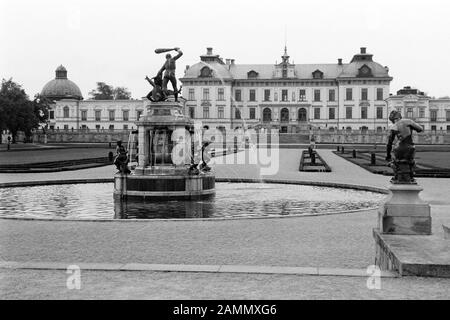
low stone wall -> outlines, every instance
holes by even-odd
[[[382,234],[379,229],[374,229],[373,234],[376,250],[375,263],[382,270],[397,272],[401,276],[435,277],[444,278],[450,278],[450,255],[447,250],[448,246],[448,241],[437,236],[427,235],[420,236],[402,235],[394,235]]]
[[[128,141],[130,131],[105,131],[101,132],[93,131],[88,132],[86,131],[67,131],[49,131],[46,135],[41,132],[33,134],[33,142],[45,143],[66,142],[87,142],[91,143],[102,142],[114,142],[118,140]],[[227,146],[233,146],[235,141],[240,146],[244,140],[244,136],[232,132],[226,135],[225,139],[220,137],[219,142],[216,142],[217,147],[221,147],[224,139],[225,141]]]
[[[46,135],[42,133],[35,133],[33,137],[34,142],[44,143],[67,142],[84,142],[89,143],[114,142],[120,140],[124,141],[124,142],[128,141],[129,136],[129,132],[124,131],[116,132],[73,132],[69,131],[59,132],[53,131],[55,132],[48,132]],[[47,136],[47,140],[45,140],[45,136]]]
[[[310,140],[310,136],[314,136],[316,143],[351,144],[387,144],[387,133],[369,133],[365,134],[359,133],[340,133],[318,132],[306,133],[284,134],[277,135],[280,144],[308,144]],[[105,131],[101,132],[93,131],[88,132],[72,131],[52,131],[47,133],[47,141],[43,133],[35,133],[32,141],[41,143],[68,142],[88,142],[92,143],[99,142],[114,142],[118,140],[128,141],[129,132],[125,131]],[[430,133],[422,133],[413,135],[415,144],[450,144],[450,134],[442,133]],[[233,144],[236,136],[238,144],[244,142],[244,135],[232,132],[226,135],[227,144]],[[256,134],[252,133],[249,137],[254,142],[258,141]],[[258,139],[265,142],[268,139]]]
[[[361,134],[357,133],[343,134],[338,134],[323,133],[315,135],[314,136],[317,143],[359,143],[363,144],[370,143],[374,143],[383,144],[387,143],[387,134]]]
[[[387,133],[370,133],[366,134],[358,133],[329,133],[315,132],[310,135],[314,136],[316,143],[328,143],[343,144],[347,143],[354,144],[387,144]],[[419,134],[414,134],[413,139],[416,144],[450,144],[450,134],[438,133],[421,133]],[[309,137],[309,134],[304,133],[300,134],[280,134],[280,144],[293,143],[305,143],[305,136]]]
[[[403,270],[400,262],[390,249],[388,247],[382,239],[380,233],[378,229],[373,229],[373,235],[375,242],[375,263],[381,270],[398,272],[401,276]]]

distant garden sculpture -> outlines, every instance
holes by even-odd
[[[390,165],[394,172],[394,177],[390,180],[394,184],[416,184],[414,177],[414,171],[415,163],[414,159],[415,155],[415,148],[412,137],[413,131],[421,132],[424,129],[418,124],[410,119],[402,119],[400,112],[393,110],[389,116],[389,120],[394,124],[390,130],[387,146],[387,152],[386,161],[390,161]],[[391,155],[393,144],[397,138],[397,142],[395,147],[393,150],[394,156],[393,160]]]
[[[122,141],[117,141],[116,154],[116,156],[114,162],[118,171],[119,170],[120,173],[128,174],[132,172],[128,169],[127,163],[128,165],[128,153],[124,146],[122,145]]]

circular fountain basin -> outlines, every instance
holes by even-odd
[[[116,174],[114,177],[114,197],[117,199],[125,198],[129,200],[133,199],[142,201],[153,202],[173,200],[198,200],[210,198],[215,194],[215,176],[211,174],[192,175],[182,174],[171,174],[158,174],[128,175]],[[168,167],[164,171],[166,172],[171,169],[174,170],[175,168]]]
[[[198,218],[245,218],[303,216],[350,212],[378,207],[387,195],[375,192],[350,189],[293,184],[257,183],[236,183],[218,182],[216,186],[216,195],[212,198],[204,200],[186,201],[171,201],[151,202],[114,199],[113,193],[114,183],[100,183],[49,185],[26,187],[14,187],[0,188],[0,217],[10,218],[87,220],[138,219],[175,219]]]

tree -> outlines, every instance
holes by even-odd
[[[97,82],[97,87],[96,89],[89,92],[89,94],[93,100],[113,100],[114,98],[114,88],[111,86],[103,82]]]
[[[114,90],[114,100],[130,100],[131,98],[131,94],[126,87],[116,87]]]
[[[32,130],[37,128],[47,120],[48,116],[49,100],[40,98],[38,94],[33,101],[29,100],[28,96],[19,84],[15,83],[12,79],[6,80],[3,78],[0,91],[0,130],[9,130],[12,135],[13,143],[15,143],[15,139],[18,131],[24,131],[27,141],[31,136]]]
[[[126,87],[118,87],[114,88],[114,87],[103,82],[97,82],[97,87],[96,89],[89,92],[90,97],[95,100],[127,100],[131,99],[131,94]]]
[[[49,118],[49,113],[51,106],[53,102],[49,99],[36,93],[33,103],[34,114],[35,114],[37,118],[39,123],[42,127],[42,129],[45,133],[47,126],[48,126],[47,121]]]

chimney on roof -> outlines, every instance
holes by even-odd
[[[342,58],[338,58],[338,65],[342,65],[343,63],[342,62]]]
[[[361,47],[360,50],[361,55],[362,54],[366,54],[366,47]]]
[[[230,59],[226,59],[226,65],[229,65],[230,63]]]
[[[212,47],[208,47],[207,50],[207,55],[212,55],[213,53],[213,48]]]
[[[187,71],[190,67],[191,66],[187,65],[186,66],[185,70]]]
[[[235,63],[235,59],[230,59],[231,66],[232,65],[236,64]]]

